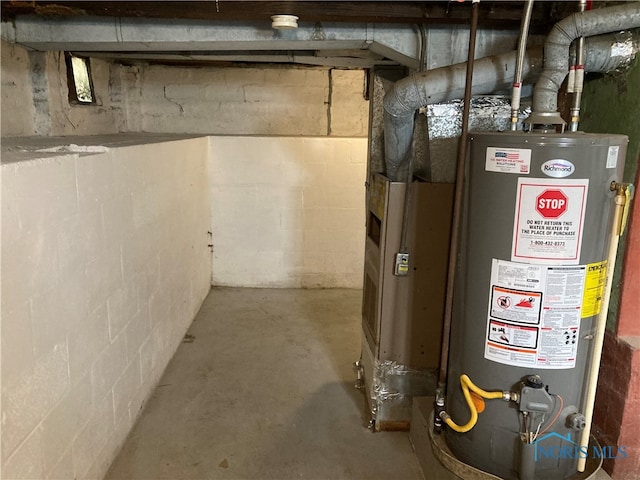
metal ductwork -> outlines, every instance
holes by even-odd
[[[405,181],[404,171],[410,155],[414,124],[414,115],[417,109],[429,104],[438,103],[462,97],[464,92],[466,71],[466,62],[414,74],[397,82],[384,98],[384,130],[386,175],[393,181]],[[517,51],[486,57],[475,62],[472,94],[486,94],[509,86],[514,77]],[[534,70],[540,71],[542,64],[542,53],[541,48],[527,52],[524,63],[523,74],[525,78]]]
[[[532,113],[529,122],[533,124],[565,124],[557,110],[557,94],[569,70],[569,49],[572,41],[580,37],[584,37],[640,27],[640,1],[627,4],[576,13],[559,22],[555,25],[545,41],[544,49],[545,53],[544,68],[534,88]],[[589,63],[589,55],[586,62]],[[589,70],[585,64],[585,70]]]
[[[358,67],[391,64],[399,64],[418,69],[421,43],[420,33],[415,26],[402,24],[386,25],[367,23],[322,23],[300,22],[299,27],[291,30],[273,30],[270,23],[262,22],[241,23],[186,19],[176,20],[157,18],[102,17],[52,17],[19,15],[11,22],[2,22],[2,35],[4,39],[38,51],[66,51],[83,52],[87,55],[129,59],[212,60],[228,61],[234,59],[250,61],[328,63],[324,58],[343,57],[338,65]]]
[[[394,181],[406,181],[406,168],[410,156],[414,124],[414,114],[420,107],[463,97],[466,68],[466,62],[414,74],[397,82],[384,98],[384,129],[386,176]],[[472,94],[489,94],[509,87],[514,79],[517,55],[517,51],[483,58],[474,62],[474,73]],[[621,43],[618,37],[613,35],[603,35],[598,37],[587,38],[585,47],[587,52],[585,70],[589,72],[608,72],[626,63],[634,56],[638,49],[631,39],[627,40],[629,48],[617,48]],[[523,65],[523,78],[530,82],[539,76],[543,67],[542,49],[538,48],[528,49]],[[567,46],[564,63],[566,71],[571,54]]]

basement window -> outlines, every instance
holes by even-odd
[[[69,92],[69,104],[83,104],[87,105],[96,103],[90,66],[89,58],[77,56],[65,51],[65,58],[67,70],[67,77]]]

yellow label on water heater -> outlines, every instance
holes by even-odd
[[[581,317],[586,318],[599,314],[601,309],[602,304],[605,291],[606,276],[607,270],[607,261],[605,261],[588,264],[587,268],[582,306]]]

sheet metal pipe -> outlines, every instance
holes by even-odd
[[[410,157],[415,111],[426,105],[462,98],[464,94],[466,70],[466,62],[414,74],[398,81],[384,98],[384,126],[386,175],[393,181],[402,181],[406,178],[407,162]],[[486,57],[475,61],[472,94],[486,94],[508,88],[514,80],[517,51]],[[629,40],[630,46],[611,48],[621,43],[613,34],[586,38],[586,47],[585,72],[605,72],[610,71],[631,60],[638,49],[637,40]],[[523,81],[536,79],[542,70],[542,48],[536,47],[526,51],[523,64]]]
[[[408,253],[407,239],[408,233],[409,213],[410,215],[412,189],[413,173],[413,155],[409,155],[407,178],[406,182],[407,184],[405,192],[403,216],[400,249],[400,253]],[[418,25],[420,33],[421,46],[420,51],[420,56],[419,71],[424,71],[426,67],[427,33],[424,24]]]
[[[529,26],[532,13],[533,4],[533,0],[527,0],[525,6],[521,22],[519,43],[518,46],[515,71],[515,76],[512,89],[511,110],[511,122],[510,126],[512,131],[516,131],[517,127],[522,87],[522,72],[528,35]]]
[[[462,121],[462,131],[460,136],[456,171],[456,177],[450,247],[449,262],[448,266],[442,341],[440,362],[439,385],[442,389],[446,385],[453,304],[454,280],[457,267],[457,259],[459,252],[459,241],[461,226],[462,209],[464,185],[464,174],[467,152],[468,127],[470,107],[472,93],[475,47],[478,19],[479,1],[473,0],[470,30],[468,58],[466,72],[465,86]]]
[[[422,106],[464,97],[467,62],[461,63],[414,74],[398,81],[384,98],[384,127],[386,174],[392,181],[403,181],[406,177],[406,165],[410,155],[414,124],[414,113]],[[512,52],[483,58],[474,62],[474,75],[472,89],[472,94],[486,94],[510,87],[514,78],[517,52]],[[536,48],[526,52],[523,64],[523,77],[537,77],[542,67],[542,48]]]
[[[544,47],[544,68],[534,88],[533,101],[533,111],[530,123],[546,117],[554,123],[564,123],[557,111],[557,94],[569,70],[569,51],[571,43],[577,38],[584,36],[598,35],[611,32],[640,27],[640,1],[582,12],[574,13],[556,24],[546,39]]]

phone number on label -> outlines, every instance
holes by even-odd
[[[565,246],[565,242],[559,241],[543,241],[537,240],[539,241],[532,241],[529,243],[533,246],[552,246],[561,247]]]

